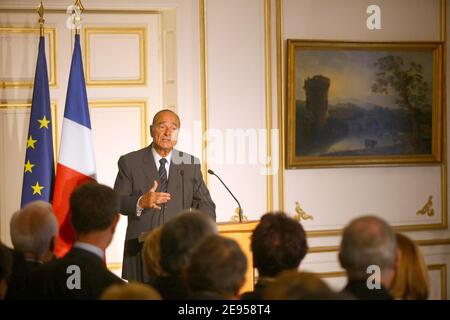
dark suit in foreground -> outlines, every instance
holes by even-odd
[[[93,300],[98,299],[104,290],[112,284],[120,283],[124,283],[122,280],[107,269],[103,260],[95,254],[86,250],[79,248],[72,248],[67,255],[62,258],[43,265],[35,270],[32,275],[32,282],[33,286],[32,290],[34,299],[55,299],[78,300]],[[68,288],[75,283],[74,275],[77,273],[73,271],[68,272],[70,266],[78,266],[80,271],[80,289],[74,288]]]
[[[375,288],[373,289],[369,289],[365,280],[352,280],[347,283],[345,288],[343,289],[342,293],[351,294],[356,298],[362,300],[391,300],[394,298],[390,294],[388,290],[386,290],[382,285],[379,290]]]
[[[137,203],[139,198],[150,190],[155,180],[157,180],[159,188],[155,191],[160,192],[161,183],[150,145],[140,150],[132,152],[121,157],[118,162],[119,171],[113,188],[120,194],[121,213],[129,218],[124,248],[123,269],[122,277],[126,279],[145,282],[149,280],[144,274],[140,249],[139,236],[166,222],[184,209],[191,208],[196,208],[207,213],[216,221],[215,205],[203,180],[199,160],[191,155],[173,149],[168,177],[167,193],[171,194],[171,199],[160,209],[144,209],[141,215],[137,217]]]

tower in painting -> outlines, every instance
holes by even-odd
[[[328,115],[328,92],[330,85],[330,79],[326,77],[320,75],[316,75],[311,78],[308,77],[304,82],[304,89],[306,93],[306,109],[312,113],[314,118],[314,126],[316,130],[321,129],[326,123]]]

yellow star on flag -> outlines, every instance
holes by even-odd
[[[40,186],[38,182],[36,182],[36,185],[30,187],[33,189],[33,195],[37,194],[42,195],[41,192],[41,191],[44,187],[45,186]]]
[[[30,136],[27,141],[27,148],[31,147],[31,148],[35,149],[35,148],[34,144],[38,141],[37,140],[33,140],[33,139],[31,135]]]
[[[37,120],[40,124],[40,129],[44,127],[48,129],[48,125],[50,122],[51,121],[47,120],[45,114],[42,120]]]
[[[32,173],[32,169],[35,165],[30,163],[29,159],[25,165],[24,164],[25,169],[25,173],[28,172]]]

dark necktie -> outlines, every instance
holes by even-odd
[[[161,192],[167,192],[168,181],[167,176],[167,172],[165,166],[165,165],[167,162],[167,160],[165,158],[161,158],[159,161],[160,165],[159,170],[159,176],[161,184]]]

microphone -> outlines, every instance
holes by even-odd
[[[184,208],[185,198],[184,181],[184,170],[181,169],[179,172],[181,177],[182,183],[182,205],[181,209],[183,210]]]
[[[208,169],[208,173],[217,177],[222,184],[231,195],[237,203],[239,208],[238,211],[239,209],[238,215],[239,219],[239,223],[242,223],[242,209],[240,204],[238,200],[237,199],[226,185],[218,175],[214,173],[215,172],[210,169]]]

